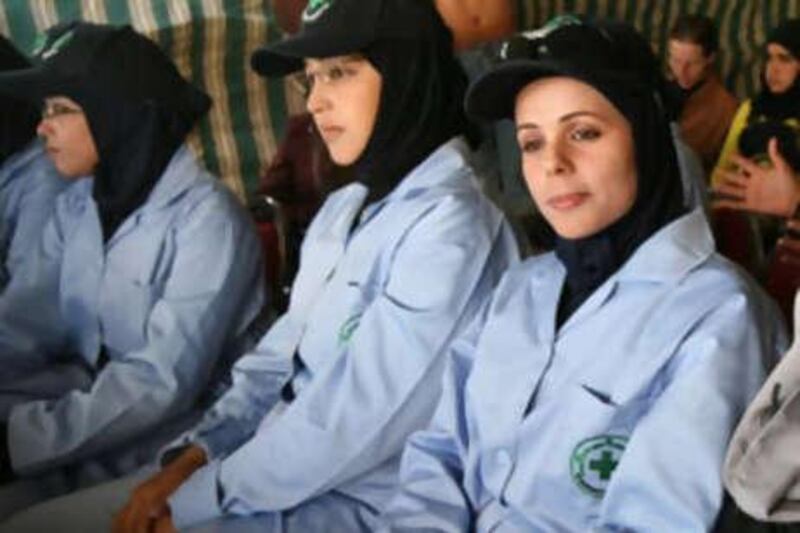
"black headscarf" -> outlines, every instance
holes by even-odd
[[[356,179],[370,188],[368,202],[380,199],[393,189],[405,176],[448,139],[461,134],[474,135],[468,124],[462,105],[468,83],[466,74],[454,55],[451,32],[445,25],[431,1],[418,2],[421,16],[427,19],[419,25],[419,38],[380,38],[364,51],[366,58],[382,76],[382,87],[378,115],[367,147],[354,165]]]
[[[765,71],[762,71],[761,79],[762,89],[753,100],[751,113],[748,118],[748,123],[739,138],[739,152],[744,156],[750,158],[766,158],[768,141],[773,137],[777,139],[779,151],[795,171],[800,171],[800,132],[797,127],[788,123],[789,120],[800,121],[800,76],[796,77],[792,86],[782,93],[773,93],[766,84]],[[768,35],[767,42],[781,45],[789,51],[796,59],[800,59],[800,19],[792,19],[786,21],[777,27]]]
[[[559,304],[557,324],[562,325],[582,303],[604,282],[623,265],[639,246],[660,229],[684,213],[682,183],[668,120],[668,113],[663,103],[664,81],[658,68],[657,61],[646,41],[629,26],[615,23],[597,23],[628,56],[627,64],[640,71],[637,76],[642,82],[634,84],[608,82],[594,86],[625,116],[631,126],[634,144],[637,175],[637,197],[631,209],[617,222],[593,235],[580,239],[555,238],[555,252],[567,271],[566,280]]]
[[[9,157],[23,148],[35,137],[37,125],[39,118],[37,109],[30,103],[9,97],[4,95],[0,95],[0,166]],[[6,39],[0,34],[0,71],[15,70],[31,66],[29,61]]]
[[[87,46],[86,65],[72,66],[78,74],[68,83],[60,87],[61,93],[73,99],[83,108],[99,155],[99,163],[93,174],[93,197],[97,205],[104,241],[110,240],[116,230],[129,215],[144,203],[162,175],[173,156],[197,121],[210,107],[209,97],[182,78],[174,65],[156,44],[130,28],[78,23],[67,23],[48,30],[47,39],[51,43],[67,32],[77,30],[70,46]]]
[[[760,115],[779,120],[787,118],[800,118],[800,76],[796,77],[792,86],[785,92],[778,94],[772,93],[766,83],[764,72],[762,72],[762,89],[753,101],[753,111],[756,115]],[[770,32],[767,38],[767,44],[774,43],[786,48],[794,58],[800,60],[800,19],[791,19],[785,21]]]

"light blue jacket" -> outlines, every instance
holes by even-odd
[[[610,278],[555,332],[555,316],[565,271],[553,253],[529,260],[505,275],[482,315],[452,347],[441,400],[431,427],[411,437],[402,457],[400,493],[393,499],[385,518],[391,531],[563,532],[569,531],[705,531],[713,524],[722,500],[721,466],[733,427],[765,377],[765,361],[775,361],[786,343],[782,322],[773,304],[716,254],[705,218],[698,210],[673,222],[646,241],[620,270]]]
[[[212,462],[197,471],[169,500],[173,519],[178,528],[227,514],[243,515],[289,510],[330,491],[347,495],[354,504],[379,510],[394,490],[400,453],[407,435],[428,423],[438,398],[446,346],[474,315],[506,267],[517,260],[516,244],[502,214],[482,196],[467,158],[468,149],[461,139],[452,139],[411,172],[385,199],[362,208],[368,190],[361,184],[351,184],[330,195],[314,220],[302,245],[300,270],[293,286],[289,309],[262,339],[255,352],[240,359],[233,370],[233,386],[195,430],[176,443],[177,447],[193,442],[203,446]],[[280,390],[290,379],[296,398],[290,403],[281,399]]]
[[[57,172],[45,154],[43,147],[39,141],[33,141],[29,146],[7,159],[0,167],[0,293],[11,277],[22,271],[27,256],[35,249],[46,222],[53,211],[56,197],[68,184],[58,176]]]
[[[10,455],[15,471],[31,473],[85,459],[143,437],[193,405],[204,388],[219,356],[260,310],[264,299],[261,252],[258,239],[246,212],[220,182],[200,168],[186,146],[177,152],[145,203],[130,215],[104,245],[90,178],[78,181],[60,196],[27,274],[13,279],[0,299],[0,375],[5,381],[34,373],[60,362],[78,361],[97,373],[89,390],[75,390],[55,400],[27,402],[12,408],[8,424]],[[99,355],[104,345],[109,363],[99,368]]]

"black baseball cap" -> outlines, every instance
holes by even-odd
[[[406,38],[421,39],[427,34],[426,28],[433,23],[430,6],[431,0],[310,0],[302,15],[302,27],[298,33],[273,44],[258,49],[251,58],[251,67],[263,76],[282,76],[302,69],[304,58],[324,58],[361,52],[378,39]]]
[[[54,26],[41,35],[33,53],[32,67],[0,73],[0,93],[28,100],[41,100],[48,96],[60,94],[71,96],[93,90],[116,97],[136,101],[149,101],[192,115],[200,115],[210,108],[210,98],[183,78],[171,61],[154,42],[127,26],[104,25],[81,22],[70,22]]]
[[[630,26],[621,22],[592,21],[573,15],[563,15],[553,19],[540,29],[518,35],[504,43],[501,53],[501,61],[472,84],[466,96],[465,106],[468,114],[475,118],[490,121],[513,117],[517,95],[522,88],[541,77],[566,76],[585,82],[600,91],[615,104],[619,102],[621,92],[637,91],[643,89],[656,91],[660,89],[657,61],[647,41]]]

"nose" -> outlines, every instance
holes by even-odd
[[[320,83],[315,83],[311,88],[307,98],[306,105],[308,112],[314,115],[319,113],[329,108],[330,103],[325,94],[325,90]]]
[[[52,126],[48,118],[42,118],[39,122],[36,129],[37,136],[44,138],[48,137],[52,132]]]
[[[545,144],[543,149],[542,158],[543,168],[547,177],[551,177],[563,175],[570,169],[570,163],[566,151],[563,140],[555,139]]]

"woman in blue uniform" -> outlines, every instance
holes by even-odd
[[[187,133],[210,106],[209,97],[186,82],[155,44],[127,27],[72,23],[49,29],[35,66],[0,74],[0,92],[45,103],[38,131],[59,174],[73,183],[57,200],[41,240],[22,275],[13,278],[0,299],[0,418],[3,422],[5,479],[17,482],[0,490],[0,514],[56,493],[124,474],[152,458],[159,446],[187,427],[178,427],[198,401],[222,355],[257,314],[263,303],[261,248],[246,212],[221,184],[201,168],[184,144]]]
[[[485,119],[515,118],[525,180],[536,203],[555,232],[554,250],[509,270],[469,331],[452,345],[442,398],[430,428],[411,437],[402,458],[401,487],[385,515],[386,531],[703,531],[713,524],[722,500],[721,465],[733,426],[764,377],[764,360],[776,356],[785,344],[779,316],[773,307],[716,252],[703,212],[684,212],[675,152],[657,88],[658,68],[646,42],[628,26],[587,22],[568,15],[506,46],[506,60],[472,85],[466,109]]]
[[[25,260],[36,247],[46,221],[52,212],[56,197],[67,184],[59,177],[44,151],[42,144],[36,140],[36,125],[39,119],[38,111],[32,103],[0,95],[0,294],[10,278],[24,271]],[[15,49],[9,41],[0,35],[0,72],[28,67],[28,60]]]
[[[108,530],[111,514],[125,504],[115,521],[117,532],[200,525],[214,531],[240,531],[248,526],[261,531],[369,531],[395,487],[399,456],[407,435],[427,424],[437,401],[446,346],[469,322],[505,268],[516,259],[516,245],[502,214],[482,196],[469,160],[471,153],[464,135],[470,132],[461,106],[467,79],[453,55],[451,36],[430,0],[324,0],[311,2],[304,13],[301,32],[255,54],[253,65],[263,75],[284,75],[303,68],[310,90],[307,107],[334,162],[351,166],[357,180],[331,194],[311,224],[301,250],[300,268],[292,288],[290,305],[252,352],[234,365],[232,388],[215,404],[200,424],[163,453],[161,469],[131,492],[132,479],[46,504],[6,524],[9,531],[68,525],[75,530]]]

